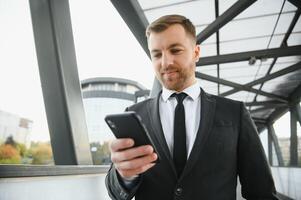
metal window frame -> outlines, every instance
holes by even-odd
[[[234,4],[214,21],[205,28],[202,32],[197,35],[197,43],[200,44],[221,28],[230,21],[246,9],[254,3],[257,1],[255,0],[240,0],[235,3]]]
[[[89,143],[81,92],[80,84],[77,67],[71,22],[69,5],[68,0],[30,0],[30,6],[35,42],[42,88],[46,111],[54,160],[56,165],[67,165],[92,164],[92,160]]]
[[[300,69],[301,65],[301,62],[299,62],[297,63],[292,65],[281,70],[275,72],[271,74],[269,74],[263,77],[248,83],[244,85],[242,85],[243,89],[244,87],[248,88],[252,88],[252,86],[254,86],[258,84],[266,82],[270,80],[274,79],[292,72]],[[219,95],[223,96],[227,96],[233,94],[238,91],[242,89],[239,88],[235,88],[221,94]],[[257,89],[259,95],[262,90]]]
[[[277,135],[276,136],[275,131],[273,125],[268,125],[268,134],[271,139],[272,143],[273,142],[277,157],[279,166],[284,166],[284,163],[282,154],[279,143]],[[269,155],[271,154],[272,156],[272,153],[269,153]],[[270,164],[272,164],[271,162]],[[271,159],[272,161],[272,158]]]
[[[197,78],[203,79],[209,81],[222,84],[228,86],[235,88],[235,89],[240,90],[252,92],[256,94],[257,93],[267,97],[275,99],[281,102],[287,103],[287,99],[284,97],[283,97],[266,92],[257,90],[257,89],[244,85],[243,85],[226,80],[219,78],[214,77],[209,75],[198,72],[195,72]],[[224,93],[223,93],[219,95],[222,96],[223,96]]]
[[[290,166],[298,166],[298,144],[297,127],[297,121],[296,110],[296,106],[292,106],[290,109]]]
[[[247,61],[252,57],[255,57],[256,59],[269,58],[282,57],[289,56],[300,55],[301,49],[301,45],[295,45],[297,46],[283,47],[279,48],[275,48],[260,50],[251,51],[238,53],[227,54],[216,56],[211,56],[200,58],[196,65],[198,67],[206,65],[221,64],[234,62]]]

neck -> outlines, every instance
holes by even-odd
[[[193,77],[192,80],[191,80],[185,84],[182,88],[178,89],[176,89],[174,90],[178,92],[182,92],[182,91],[196,83],[198,81],[194,78],[196,77]]]

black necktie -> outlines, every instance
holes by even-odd
[[[185,166],[187,158],[186,142],[186,138],[185,117],[185,111],[183,103],[183,101],[187,95],[188,94],[182,93],[178,94],[175,93],[171,96],[176,97],[178,103],[175,109],[174,126],[174,139],[173,158],[174,162],[177,172],[179,178]]]

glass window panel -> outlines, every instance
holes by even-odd
[[[226,97],[228,98],[240,101],[244,101],[245,102],[248,97],[248,93],[250,92],[244,91],[241,91],[237,92]]]
[[[263,146],[266,157],[268,158],[268,133],[266,128],[265,130],[260,133],[259,135],[262,145]]]
[[[292,20],[294,16],[294,13],[287,13],[285,14],[281,14],[281,15],[278,22],[277,26],[275,30],[275,34],[284,33],[286,33]]]
[[[264,119],[266,119],[276,110],[274,109],[267,109],[269,110],[264,110],[260,112],[258,112],[252,113],[252,117]]]
[[[209,66],[204,66],[198,67],[197,66],[196,71],[206,74],[213,76],[215,76],[216,78],[217,74],[217,65],[207,65]]]
[[[199,72],[212,76],[217,77],[217,72],[216,67],[215,69],[207,70],[202,70]]]
[[[268,48],[278,48],[280,47],[285,35],[286,34],[277,34],[279,35],[275,35],[273,36],[269,45]],[[270,41],[270,36],[269,39]]]
[[[272,32],[277,19],[277,16],[268,16],[264,17],[256,18],[246,20],[234,21],[229,22],[229,23],[220,29],[220,37],[221,41],[229,40],[233,40],[241,38],[256,37],[264,35],[270,35]]]
[[[249,92],[246,99],[246,102],[252,102],[253,101],[256,94],[251,92]]]
[[[154,76],[153,68],[150,60],[113,5],[108,1],[91,0],[89,4],[82,1],[70,0],[70,7],[75,46],[80,80],[96,77],[116,77],[134,80],[148,88],[152,87]],[[117,38],[116,33],[122,33]],[[147,76],[141,76],[141,74],[147,74]],[[104,32],[103,27],[107,27]],[[84,11],[85,15],[81,15]]]
[[[281,63],[283,62],[278,62],[278,59],[275,65],[274,65],[270,73],[273,73],[283,69],[289,67],[294,64],[296,63],[294,62],[287,62]]]
[[[236,0],[229,0],[225,1],[219,1],[219,13],[220,15],[228,9],[235,3],[238,1]]]
[[[250,109],[252,111],[262,108],[264,107],[262,106],[251,106]]]
[[[261,1],[257,1],[250,6],[250,7],[245,10],[240,14],[236,17],[237,19],[242,18],[258,16],[262,15],[277,14],[279,13],[283,2],[282,0],[263,0]],[[289,5],[285,5],[283,11],[284,12],[293,11],[297,9],[293,6]]]
[[[244,84],[260,78],[264,76],[265,76],[266,73],[270,65],[270,59],[268,59],[261,63],[265,63],[261,65],[260,61],[257,61],[254,66],[252,66],[248,65],[246,61],[242,62],[231,63],[221,64],[220,67],[220,77],[224,79],[225,79],[242,84]]]
[[[249,64],[247,63],[249,62],[243,61],[239,61],[241,62],[236,62],[228,63],[220,64],[221,69],[234,69],[244,67]]]
[[[291,62],[295,62],[296,63],[301,60],[301,56],[290,56],[286,57],[281,57],[277,59],[277,65],[278,63],[281,64],[279,63]]]
[[[200,56],[202,57],[213,56],[217,55],[216,44],[203,44],[205,45],[200,45]]]
[[[279,166],[279,163],[275,148],[275,145],[273,141],[272,144],[272,166]]]
[[[42,93],[34,41],[29,5],[29,1],[6,1],[0,0],[0,22],[1,26],[0,37],[0,89],[1,93],[0,104],[0,164],[31,164],[48,165],[53,164],[52,152]]]
[[[106,115],[111,114],[120,113],[124,111],[126,107],[131,105],[135,102],[127,100],[114,98],[108,98],[102,97],[104,98],[84,98],[83,101],[85,110],[87,126],[89,135],[89,139],[91,150],[93,162],[96,165],[107,165],[111,163],[109,150],[108,145],[110,140],[114,137],[113,134],[106,124],[104,120]]]
[[[84,80],[93,78],[106,77],[112,81],[106,82],[91,83],[88,87],[88,91],[84,88],[83,95],[87,92],[93,93],[96,95],[84,95],[83,99],[90,144],[94,164],[109,164],[108,141],[114,137],[107,127],[104,120],[104,116],[111,113],[123,112],[126,107],[134,103],[134,100],[126,100],[125,97],[133,97],[135,90],[130,84],[124,83],[124,79],[135,82],[142,85],[147,89],[151,88],[154,78],[153,68],[150,60],[117,11],[110,1],[91,0],[88,4],[84,1],[69,0],[76,55],[80,80]]]
[[[247,39],[225,42],[221,42],[220,45],[220,53],[223,54],[237,53],[242,52],[258,50],[262,49],[266,49],[268,44],[269,38],[270,37],[264,37],[262,38]]]
[[[298,146],[298,167],[301,167],[301,125],[300,127],[301,122],[297,121],[297,130]],[[299,106],[301,106],[301,102],[300,101]]]
[[[256,99],[258,101],[265,101],[274,100],[270,98],[265,96],[259,95],[258,95]]]
[[[201,1],[195,1],[184,4],[171,6],[153,10],[146,11],[145,14],[149,22],[151,22],[163,15],[172,14],[180,14],[185,16],[191,20],[193,24],[198,25],[211,23],[215,18],[214,5],[214,1],[210,0],[203,0]]]
[[[275,133],[278,138],[278,142],[280,147],[280,151],[281,151],[285,167],[289,165],[290,157],[290,112],[288,112],[285,114],[276,121],[273,126],[274,126]]]
[[[235,76],[227,77],[223,77],[223,79],[236,83],[241,84],[245,84],[250,82],[254,80],[254,78],[246,75],[242,76]]]
[[[289,37],[287,42],[288,44],[288,46],[301,45],[301,31],[297,33],[292,33]],[[300,25],[301,27],[301,24]]]
[[[285,96],[289,94],[288,93],[296,87],[296,83],[294,81],[292,82],[286,82],[283,84],[279,84],[281,83],[274,82],[275,85],[273,85],[273,82],[271,82],[267,83],[265,87],[263,87],[264,91],[272,91],[272,92],[281,96]]]
[[[202,89],[204,89],[205,92],[212,94],[217,95],[217,84],[212,82],[201,79],[197,79],[198,83]]]
[[[248,61],[239,61],[241,62],[236,62],[220,64],[221,69],[236,69],[241,68],[248,67],[250,66]],[[255,62],[254,66],[261,65],[262,65],[262,68],[260,69],[266,69],[267,65],[269,66],[272,62],[273,59],[267,59],[263,60],[256,60],[256,64]]]
[[[220,85],[220,92],[223,93],[233,89],[233,87],[226,86],[222,85]]]
[[[187,2],[187,0],[163,0],[165,1],[159,0],[151,0],[153,1],[145,0],[138,0],[139,3],[142,9],[149,9],[161,6],[168,6],[170,4],[180,3],[184,2],[183,3]]]
[[[285,1],[285,6],[284,4],[283,12],[290,11],[296,11],[297,10],[296,6],[295,6],[288,1]]]
[[[270,91],[271,91],[272,88],[283,87],[285,87],[291,84],[298,84],[301,80],[301,75],[300,77],[301,69],[294,72],[292,72],[288,74],[275,78],[266,82],[263,87],[263,90]]]
[[[253,78],[254,80],[265,75],[264,73],[258,73],[260,72],[260,68],[264,67],[267,68],[267,65],[262,66],[254,65],[252,66],[247,66],[239,68],[233,69],[221,69],[220,71],[221,77],[229,79],[230,78],[240,77],[242,78],[248,76]],[[261,71],[263,71],[262,69]]]

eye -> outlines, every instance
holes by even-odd
[[[182,49],[172,49],[170,50],[172,54],[178,54],[182,52]]]
[[[151,56],[155,58],[160,58],[162,54],[160,53],[156,53]]]

